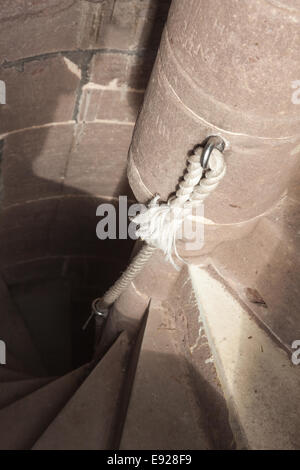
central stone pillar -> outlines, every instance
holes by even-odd
[[[130,151],[128,175],[131,186],[138,200],[145,203],[157,192],[165,200],[175,189],[184,171],[188,152],[210,135],[221,135],[228,145],[225,155],[228,173],[216,191],[205,201],[205,244],[200,253],[209,252],[220,240],[238,238],[251,229],[256,220],[278,202],[287,189],[291,175],[298,164],[300,152],[300,107],[297,103],[297,83],[300,79],[299,63],[300,51],[300,0],[290,0],[284,3],[271,0],[255,0],[248,2],[233,0],[173,0],[159,52],[135,131]]]

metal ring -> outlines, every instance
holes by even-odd
[[[222,154],[225,148],[225,143],[223,139],[219,136],[211,136],[206,139],[206,141],[205,146],[201,156],[200,162],[203,169],[207,169],[210,157],[214,149],[218,149]]]
[[[96,298],[92,303],[92,312],[97,315],[102,317],[106,318],[108,314],[108,309],[99,307],[98,304],[98,303],[101,299],[100,298]]]

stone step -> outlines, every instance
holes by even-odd
[[[94,352],[94,357],[99,360],[102,355],[107,351],[121,331],[126,331],[130,338],[134,338],[138,335],[139,330],[147,311],[150,297],[138,295],[133,285],[130,285],[120,296],[109,310],[107,319],[103,324],[103,320],[99,316],[94,317],[96,336],[96,342]]]
[[[211,445],[207,436],[206,428],[202,421],[198,403],[190,383],[189,374],[185,367],[185,358],[182,357],[174,336],[175,327],[169,313],[159,303],[151,304],[140,353],[128,410],[120,445],[121,450],[165,450],[175,450],[210,449]]]
[[[32,379],[24,380],[12,381],[1,383],[0,390],[0,409],[1,409],[9,405],[31,393],[52,381],[55,378],[44,378],[40,379]]]
[[[132,339],[133,346],[130,354],[130,358],[125,381],[122,393],[122,402],[119,410],[118,417],[118,426],[116,427],[114,443],[113,449],[119,449],[124,427],[126,420],[127,413],[130,400],[138,362],[144,335],[145,329],[147,323],[149,311],[151,300],[150,300],[148,305],[141,318],[137,332]]]
[[[74,393],[89,373],[89,366],[85,365],[60,378],[6,407],[0,410],[0,450],[25,450],[30,449]]]
[[[294,340],[299,338],[294,334],[300,330],[300,320],[299,311],[300,293],[299,286],[300,282],[299,231],[299,204],[290,203],[286,198],[281,204],[270,212],[267,217],[260,217],[254,229],[249,235],[238,240],[229,240],[218,246],[213,255],[211,263],[215,269],[253,313],[258,320],[269,332],[273,338],[279,340],[286,349],[290,349]]]
[[[13,301],[5,283],[0,276],[0,339],[5,342],[7,351],[7,363],[8,367],[21,371],[30,375],[41,376],[45,376],[46,373],[39,354],[36,347],[34,345],[29,332],[25,325],[21,316],[20,316],[17,308]]]
[[[119,423],[118,414],[122,400],[122,392],[124,385],[130,349],[130,345],[127,334],[123,331],[89,376],[35,444],[33,449],[38,450],[97,450],[114,448],[115,433]]]
[[[231,423],[238,449],[269,450],[296,450],[300,448],[300,438],[299,433],[300,425],[299,402],[300,377],[299,370],[292,360],[291,355],[286,353],[254,319],[247,308],[242,304],[233,290],[228,288],[221,277],[212,269],[190,265],[189,270],[200,314],[213,354],[213,359],[217,369],[229,410]]]

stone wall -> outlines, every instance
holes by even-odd
[[[133,200],[126,177],[127,154],[136,118],[152,68],[164,23],[167,16],[170,0],[35,0],[3,0],[0,9],[0,79],[6,83],[6,104],[0,107],[1,196],[0,260],[2,271],[9,285],[41,276],[56,276],[77,266],[77,271],[87,270],[86,280],[109,284],[127,262],[132,244],[125,240],[100,242],[96,237],[96,209],[101,201],[115,201],[119,195],[127,195]]]

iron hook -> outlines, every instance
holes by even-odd
[[[204,148],[201,157],[200,161],[201,165],[204,170],[207,169],[210,157],[214,149],[218,149],[222,154],[225,148],[225,143],[223,139],[219,136],[211,136],[206,139]]]

